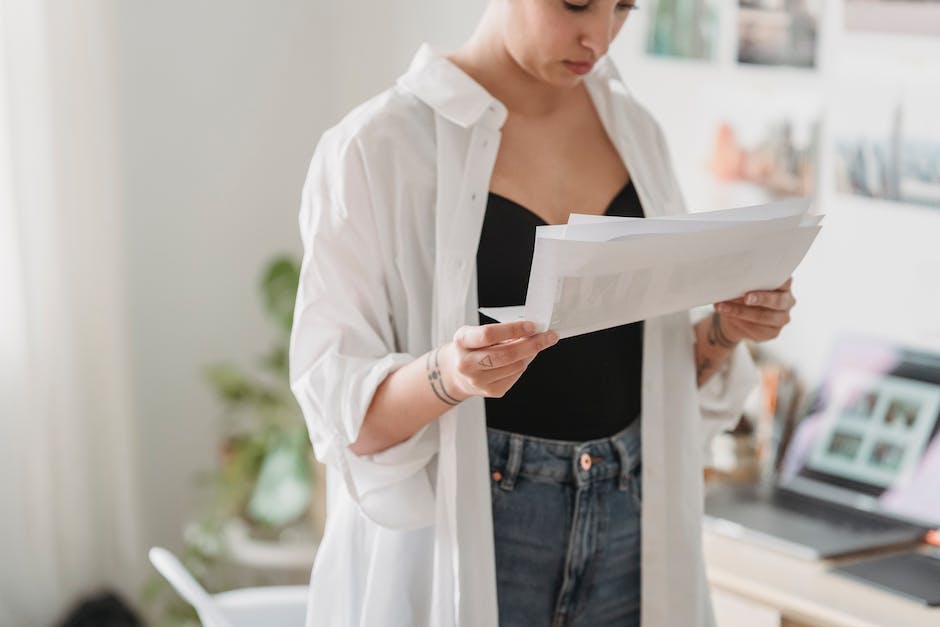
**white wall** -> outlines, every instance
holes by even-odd
[[[940,350],[940,237],[940,210],[875,200],[835,193],[831,169],[832,121],[850,108],[860,109],[872,101],[906,90],[940,85],[940,38],[929,39],[878,35],[846,36],[841,26],[842,2],[824,2],[816,71],[738,65],[734,60],[735,2],[721,2],[724,34],[715,63],[652,57],[642,52],[647,10],[633,13],[612,52],[631,91],[652,110],[664,127],[688,203],[693,210],[723,209],[732,200],[715,191],[707,173],[701,144],[711,138],[714,109],[740,98],[758,101],[761,95],[771,103],[788,100],[796,109],[819,107],[823,120],[817,179],[819,191],[815,210],[826,214],[823,230],[794,276],[794,292],[798,300],[790,324],[776,340],[762,345],[769,353],[796,365],[803,379],[811,383],[818,379],[833,338],[846,331],[880,337],[929,350]]]
[[[455,3],[425,0],[389,3],[302,0],[262,3],[251,0],[217,0],[213,2],[115,2],[117,35],[119,126],[127,232],[126,251],[136,407],[140,423],[140,452],[146,543],[180,547],[182,527],[194,504],[193,472],[214,466],[219,409],[200,373],[209,362],[231,360],[246,366],[269,347],[270,329],[256,296],[261,265],[277,251],[301,253],[296,215],[305,171],[320,133],[352,107],[390,85],[405,68],[422,40],[454,47],[471,33],[483,1]]]

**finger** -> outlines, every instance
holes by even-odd
[[[757,290],[743,294],[738,297],[719,302],[729,303],[752,304],[747,302],[747,298],[752,294],[768,294],[784,292],[789,292],[792,284],[792,277],[789,277],[786,282],[779,287],[773,290]]]
[[[775,326],[765,325],[757,323],[735,323],[735,326],[740,329],[739,333],[745,339],[756,341],[763,341],[775,338],[780,334],[782,328]],[[727,319],[724,324],[728,324]]]
[[[788,312],[768,308],[743,305],[736,305],[722,304],[718,309],[724,319],[734,318],[738,320],[765,325],[782,327],[790,321],[790,317]]]
[[[736,298],[726,300],[715,303],[716,306],[722,303],[739,304],[745,304],[747,294],[742,295]]]
[[[465,370],[469,372],[475,369],[492,369],[501,367],[524,359],[531,358],[540,351],[556,343],[558,336],[554,331],[547,331],[525,339],[488,347],[467,353],[463,358]]]
[[[743,304],[750,306],[762,307],[779,310],[789,310],[794,306],[796,302],[791,292],[787,291],[758,291],[747,294]]]
[[[499,323],[477,326],[464,326],[457,330],[454,337],[455,344],[467,350],[482,348],[517,338],[530,336],[536,331],[533,323],[529,321],[514,321],[505,323]]]
[[[518,371],[491,381],[485,386],[487,396],[499,398],[503,396],[521,377],[528,366],[528,362],[525,362],[521,369]]]
[[[500,384],[508,379],[518,378],[526,369],[532,360],[530,359],[525,359],[485,372],[479,372],[474,376],[468,378],[471,384],[476,388],[486,393],[492,390],[500,388]]]

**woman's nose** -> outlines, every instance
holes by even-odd
[[[615,22],[613,14],[609,15],[597,15],[585,28],[581,36],[581,45],[591,50],[593,54],[594,60],[598,59],[606,53],[614,34]]]

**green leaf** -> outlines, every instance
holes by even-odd
[[[270,371],[281,380],[288,381],[289,369],[289,350],[287,344],[279,344],[272,349],[265,355],[261,358],[260,365]]]
[[[295,438],[281,437],[278,443],[271,447],[264,459],[255,488],[248,505],[248,513],[253,520],[269,526],[282,526],[300,518],[304,513],[310,501],[310,491],[311,477],[304,443]]]
[[[205,369],[205,375],[221,399],[231,402],[243,401],[251,396],[253,392],[253,386],[237,367],[226,364],[211,365]]]
[[[265,306],[268,313],[283,332],[288,335],[291,330],[293,313],[300,273],[299,264],[290,256],[282,255],[275,258],[267,267],[263,275],[261,286]]]
[[[232,585],[245,585],[233,580],[231,568],[226,562],[223,532],[225,523],[234,517],[253,519],[264,527],[256,530],[277,536],[278,526],[298,520],[305,513],[311,497],[313,457],[303,415],[289,386],[289,339],[300,271],[299,261],[288,255],[277,255],[265,265],[261,278],[260,291],[264,309],[279,330],[273,346],[250,365],[257,373],[226,362],[205,367],[204,378],[224,405],[222,417],[225,421],[217,468],[195,477],[200,488],[200,506],[184,534],[184,551],[180,558],[187,570],[211,592],[225,589],[227,580]],[[141,593],[144,603],[150,606],[154,626],[198,625],[194,610],[159,576],[145,585]]]

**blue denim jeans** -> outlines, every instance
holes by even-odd
[[[499,627],[638,627],[640,620],[641,456],[640,419],[612,437],[582,442],[569,442],[532,437],[489,428],[488,437],[499,615]]]

